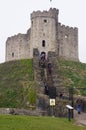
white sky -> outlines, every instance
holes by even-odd
[[[59,22],[60,22],[65,25],[73,27],[78,27],[79,31],[79,39],[78,37],[79,43],[79,60],[82,62],[86,63],[86,27],[86,14],[85,16],[86,10],[86,0],[52,0],[52,2],[49,1],[51,0],[0,0],[0,63],[4,62],[5,60],[5,48],[7,37],[9,37],[19,33],[26,33],[26,32],[30,26],[30,14],[34,11],[41,10],[41,11],[45,10],[49,10],[50,7],[59,9]]]

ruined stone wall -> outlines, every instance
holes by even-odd
[[[68,26],[62,25],[59,23],[58,26],[58,45],[57,43],[58,47],[59,55],[60,56],[64,58],[69,60],[78,61],[79,60],[78,57],[78,29],[77,28],[73,28]]]
[[[6,46],[6,61],[14,60],[23,59],[27,59],[31,56],[29,56],[30,51],[29,46],[30,39],[29,38],[29,34],[19,34],[14,36],[13,36],[7,39]]]

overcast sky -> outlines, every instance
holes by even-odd
[[[50,3],[50,0],[0,0],[0,63],[5,62],[5,47],[7,38],[16,34],[21,33],[26,33],[28,29],[29,27],[30,29],[30,14],[34,11],[41,10],[41,11],[45,10],[49,10],[50,7],[59,9],[59,22],[60,22],[65,25],[73,27],[78,27],[79,31],[78,38],[79,43],[78,44],[79,60],[84,63],[86,63],[86,13],[86,0],[52,0]]]

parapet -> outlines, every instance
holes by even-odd
[[[62,29],[60,30],[64,30],[68,32],[74,32],[72,33],[76,32],[74,33],[78,32],[78,28],[76,27],[72,27],[64,25],[60,23],[58,23],[58,27]]]
[[[20,33],[18,34],[7,38],[6,44],[7,43],[10,41],[14,41],[18,40],[22,38],[26,40],[27,38],[27,34],[22,34]]]
[[[59,10],[55,8],[50,8],[49,11],[44,10],[43,12],[41,11],[33,11],[33,13],[31,15],[31,19],[33,19],[37,17],[47,17],[54,18],[54,19],[58,16],[59,12]]]

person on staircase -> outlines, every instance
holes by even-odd
[[[41,54],[39,62],[39,67],[44,68],[46,68],[46,58],[44,53],[42,54]]]
[[[45,53],[42,53],[40,57],[41,57],[41,60],[46,60],[46,56]]]
[[[47,94],[48,96],[49,91],[47,82],[46,81],[45,79],[44,82],[45,94]]]
[[[52,70],[52,66],[50,62],[48,64],[48,72],[51,76]]]
[[[40,63],[41,68],[46,68],[46,64],[45,60],[41,60]]]
[[[61,99],[63,99],[63,94],[64,93],[60,92],[59,97]]]

